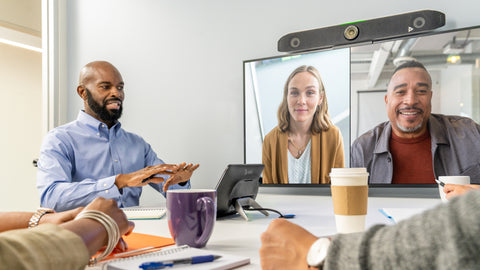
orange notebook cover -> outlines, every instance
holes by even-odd
[[[142,254],[160,250],[161,248],[176,244],[172,238],[163,237],[152,235],[132,232],[129,236],[122,236],[128,246],[128,250],[121,252],[113,252],[102,261],[113,259],[123,258]]]

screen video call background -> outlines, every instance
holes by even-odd
[[[345,160],[346,167],[349,166],[350,145],[357,138],[380,123],[388,120],[385,107],[385,97],[389,80],[395,68],[394,61],[405,56],[412,57],[425,65],[432,79],[432,113],[451,115],[458,115],[471,118],[478,123],[480,119],[480,27],[435,32],[422,35],[405,37],[366,45],[353,45],[349,48],[334,49],[244,61],[245,127],[245,163],[262,163],[262,144],[264,136],[277,125],[277,109],[283,97],[283,90],[286,79],[295,68],[301,65],[311,65],[317,68],[322,76],[328,101],[328,109],[333,122],[341,130],[344,142]],[[386,62],[378,61],[380,53],[386,55]],[[457,62],[450,61],[453,56],[457,57]]]

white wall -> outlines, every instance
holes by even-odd
[[[2,130],[0,134],[0,211],[33,211],[40,205],[38,193],[36,187],[36,169],[32,164],[33,158],[38,158],[42,135],[41,130],[42,120],[41,115],[42,98],[41,82],[42,78],[41,65],[42,58],[40,53],[0,43],[0,93],[3,101],[0,107],[0,123],[2,123]]]
[[[79,69],[86,63],[93,60],[102,59],[110,61],[120,69],[126,83],[126,98],[124,115],[121,119],[124,127],[143,136],[166,162],[175,163],[182,161],[200,163],[200,167],[192,179],[192,187],[213,188],[227,163],[243,163],[243,101],[242,60],[278,55],[276,48],[278,39],[283,35],[291,32],[323,27],[359,20],[375,18],[423,9],[433,9],[446,13],[447,25],[444,29],[472,26],[480,23],[477,13],[471,11],[480,9],[479,0],[452,1],[448,0],[396,1],[369,0],[365,1],[338,1],[286,0],[255,0],[233,1],[216,0],[194,1],[122,0],[67,0],[67,39],[68,99],[68,121],[73,120],[82,104],[75,91]]]
[[[456,65],[454,66],[449,66],[444,70],[442,70],[441,77],[441,98],[440,103],[446,114],[455,114],[472,118],[472,90],[473,72],[472,65]],[[452,89],[457,89],[457,91],[452,91]]]

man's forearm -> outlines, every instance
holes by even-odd
[[[109,199],[117,199],[120,195],[118,188],[113,184],[115,176],[98,180],[88,179],[73,183],[57,183],[47,189],[41,196],[41,206],[55,209],[55,211],[63,211],[73,209],[78,207],[85,206],[96,198],[99,197],[103,197]]]

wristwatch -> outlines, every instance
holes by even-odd
[[[28,228],[32,228],[38,226],[39,221],[42,216],[48,213],[54,213],[55,211],[53,209],[41,207],[39,208],[38,208],[29,221],[28,226]]]
[[[311,267],[319,269],[322,269],[323,267],[324,262],[327,255],[327,252],[331,242],[329,238],[319,238],[313,243],[308,252],[307,257],[307,262],[310,268]]]

